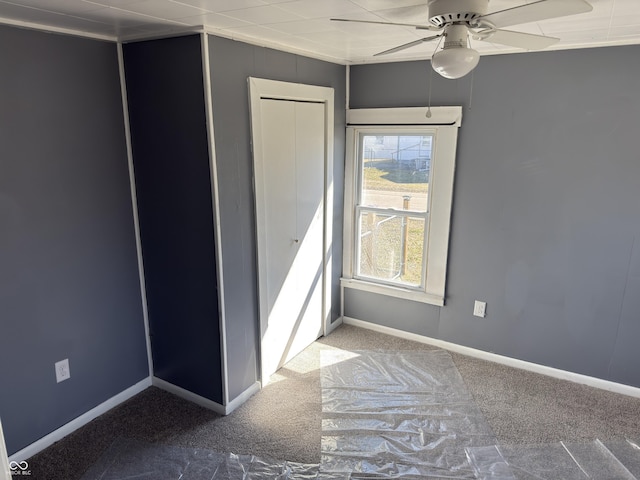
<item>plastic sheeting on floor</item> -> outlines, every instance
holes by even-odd
[[[424,352],[366,352],[322,351],[321,358],[322,406],[323,410],[321,472],[348,473],[389,478],[412,477],[446,479],[467,479],[476,478],[465,453],[465,447],[495,445],[496,441],[490,428],[466,387],[448,352],[437,350]]]
[[[559,443],[544,445],[528,445],[479,447],[467,449],[470,462],[479,480],[595,480],[633,480],[640,479],[640,445],[632,440],[604,442],[597,440],[591,443]]]
[[[146,480],[345,480],[352,478],[348,475],[320,474],[318,466],[289,462],[270,461],[247,455],[223,454],[203,449],[156,445],[125,439],[119,439],[114,442],[97,463],[86,472],[81,480],[123,480],[127,479]]]

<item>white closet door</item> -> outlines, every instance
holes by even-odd
[[[260,273],[266,278],[266,292],[268,317],[262,338],[262,366],[263,376],[271,374],[318,338],[322,334],[324,206],[325,174],[325,105],[318,103],[261,99],[262,161],[262,181],[265,245],[260,247],[265,258],[262,264],[265,271]]]

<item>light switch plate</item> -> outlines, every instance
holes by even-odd
[[[473,315],[479,317],[485,317],[486,313],[486,302],[484,302],[476,300],[474,306],[474,308]]]
[[[55,368],[56,378],[57,384],[65,380],[70,378],[69,359],[65,359],[55,363]]]

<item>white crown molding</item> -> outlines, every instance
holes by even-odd
[[[117,36],[99,34],[83,31],[35,23],[0,17],[0,24],[35,30],[51,33],[56,33],[82,37],[113,42],[117,41]]]

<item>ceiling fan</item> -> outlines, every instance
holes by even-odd
[[[479,52],[469,47],[469,38],[530,50],[543,49],[557,42],[558,38],[506,30],[501,28],[587,12],[594,8],[585,0],[539,0],[504,10],[488,13],[489,0],[427,0],[430,26],[415,24],[333,18],[331,20],[336,21],[405,26],[439,33],[377,53],[375,56],[390,54],[437,39],[444,39],[443,48],[434,53],[431,60],[434,70],[444,77],[453,79],[460,78],[472,71],[479,63]]]

